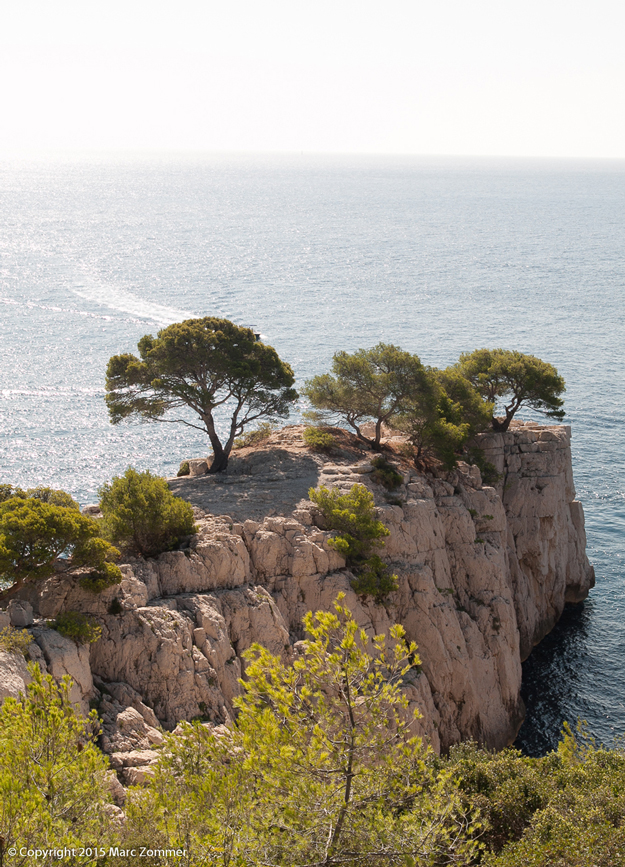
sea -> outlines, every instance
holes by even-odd
[[[524,663],[523,692],[528,714],[516,744],[530,756],[556,749],[563,721],[586,720],[586,731],[600,743],[613,746],[625,733],[625,202],[625,161],[577,161],[389,156],[108,154],[0,158],[0,481],[24,487],[47,485],[68,490],[82,505],[97,501],[99,487],[130,465],[171,477],[183,459],[207,455],[206,435],[185,425],[132,422],[111,426],[104,402],[105,368],[111,355],[135,351],[139,337],[186,318],[212,314],[253,328],[293,367],[298,384],[329,369],[333,353],[388,342],[418,354],[423,363],[443,368],[477,347],[505,347],[531,353],[555,365],[566,381],[566,421],[571,425],[576,489],[585,509],[589,557],[596,570],[597,585],[583,605],[567,608],[558,625]],[[306,405],[300,400],[291,417],[296,422]]]

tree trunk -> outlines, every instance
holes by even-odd
[[[214,456],[208,471],[209,474],[215,474],[220,473],[226,470],[228,465],[228,456],[220,445],[218,449],[213,446]]]
[[[4,602],[11,599],[22,587],[24,583],[24,579],[19,579],[12,585],[4,590],[0,591],[0,602]]]
[[[228,464],[229,450],[225,451],[215,430],[213,419],[211,415],[205,415],[203,419],[211,444],[213,451],[213,460],[208,470],[208,474],[216,474],[225,471]]]
[[[508,429],[511,421],[513,417],[514,413],[506,414],[506,417],[493,417],[492,422],[492,427],[494,431],[499,432],[506,432]]]

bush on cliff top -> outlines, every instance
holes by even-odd
[[[112,561],[118,558],[119,552],[100,536],[100,524],[93,519],[83,515],[73,506],[55,505],[37,497],[12,496],[0,503],[0,576],[11,585],[0,594],[0,598],[12,595],[26,582],[44,579],[57,572],[75,573],[79,570],[84,574],[86,569],[107,586],[121,581],[121,571]]]
[[[152,475],[149,471],[138,472],[130,466],[123,476],[114,478],[100,489],[100,505],[103,515],[103,530],[108,539],[132,553],[151,558],[171,549],[183,538],[196,532],[191,504],[173,495],[163,478]]]

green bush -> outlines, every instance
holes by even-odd
[[[172,494],[163,478],[152,475],[149,471],[138,472],[130,466],[122,477],[114,477],[111,483],[103,486],[100,491],[100,505],[103,515],[103,529],[108,538],[134,553],[148,557],[170,550],[184,537],[196,532],[191,504]]]
[[[26,498],[26,492],[20,488],[19,488],[7,483],[0,484],[0,504],[11,498]]]
[[[370,596],[378,603],[382,603],[390,593],[396,590],[398,581],[397,575],[392,574],[390,567],[382,561],[378,555],[373,555],[362,563],[355,578],[352,582],[352,587],[357,594],[364,597]]]
[[[345,557],[346,564],[354,573],[353,589],[360,595],[374,597],[377,602],[381,602],[397,585],[397,576],[391,574],[389,569],[377,555],[373,554],[373,548],[384,546],[383,537],[390,535],[390,531],[376,517],[374,498],[364,485],[355,484],[348,494],[341,494],[337,487],[331,491],[323,486],[317,490],[310,488],[309,495],[311,501],[315,503],[323,514],[328,529],[336,531],[336,535],[330,539],[328,544]]]
[[[95,711],[86,720],[76,709],[70,697],[71,679],[66,676],[58,686],[51,675],[42,675],[38,666],[32,663],[29,668],[33,680],[18,699],[6,698],[0,710],[0,840],[0,862],[6,867],[23,867],[27,865],[96,864],[96,859],[67,857],[64,862],[59,855],[65,848],[94,847],[114,844],[119,835],[110,819],[110,796],[107,785],[108,759],[96,746],[94,734],[99,728]],[[21,847],[25,849],[48,849],[38,858],[18,854]]]
[[[26,582],[45,579],[56,572],[74,573],[88,569],[95,573],[108,584],[117,583],[121,578],[121,572],[111,561],[119,557],[119,551],[100,537],[101,527],[98,521],[83,515],[74,507],[60,506],[35,497],[14,496],[0,502],[0,576],[16,589]]]
[[[374,468],[372,475],[373,480],[390,491],[395,490],[403,481],[403,477],[387,459],[380,455],[374,458],[371,463]]]
[[[99,639],[102,633],[102,629],[93,618],[85,614],[74,611],[68,611],[60,614],[52,621],[48,621],[48,626],[54,629],[64,636],[74,641],[77,645],[93,643]]]
[[[80,511],[80,505],[65,491],[43,486],[29,489],[25,492],[27,497],[39,500],[42,502],[57,506],[68,508]]]
[[[234,450],[258,445],[264,441],[276,430],[276,426],[269,422],[262,422],[257,429],[250,431],[235,439],[233,445]]]
[[[306,445],[314,451],[321,452],[330,452],[336,445],[336,440],[333,435],[317,427],[310,426],[305,428],[303,435],[303,439]]]
[[[177,473],[177,477],[181,477],[190,475],[190,471],[189,460],[181,462],[179,469]]]
[[[24,656],[33,639],[31,635],[27,630],[19,630],[9,626],[0,631],[0,651],[9,652],[21,652]]]

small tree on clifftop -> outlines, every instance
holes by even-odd
[[[462,354],[457,365],[459,372],[470,381],[487,401],[494,403],[498,398],[503,400],[505,416],[492,418],[493,430],[508,431],[511,420],[522,405],[545,413],[548,417],[561,421],[565,414],[562,408],[564,401],[560,396],[565,390],[565,382],[553,366],[533,356],[516,351],[497,349],[481,349]]]
[[[433,391],[428,373],[418,357],[391,344],[381,343],[370,349],[359,349],[351,355],[344,351],[334,353],[332,365],[333,373],[316,376],[307,382],[304,392],[323,418],[343,420],[352,428],[360,439],[379,451],[383,424],[388,424],[416,401],[427,401]],[[372,440],[364,436],[360,428],[365,421],[374,421],[375,433]]]
[[[112,424],[134,415],[144,419],[181,423],[205,432],[211,441],[214,457],[209,473],[225,471],[235,438],[251,423],[261,418],[287,418],[291,404],[296,400],[293,371],[289,365],[281,361],[274,349],[257,341],[253,332],[224,319],[205,317],[171,325],[161,330],[156,337],[145,335],[138,343],[139,357],[129,354],[113,356],[108,363],[106,381],[106,400]],[[225,443],[221,442],[216,427],[215,412],[221,407],[230,412],[230,421]],[[164,418],[169,411],[188,407],[199,417],[201,424],[195,424],[184,418]]]

